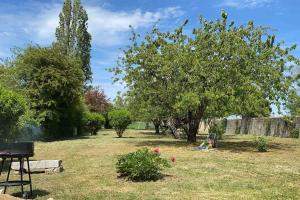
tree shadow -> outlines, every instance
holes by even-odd
[[[150,140],[136,141],[127,141],[127,142],[139,147],[147,146],[154,147],[160,146],[173,147],[187,147],[199,145],[201,143],[206,139],[207,139],[207,134],[198,134],[197,137],[197,142],[193,144],[189,144],[186,139],[187,138],[174,138],[174,136],[170,134],[155,134],[155,132],[151,131],[144,131],[139,133],[142,135],[145,135],[141,137],[136,137],[139,138],[148,139]]]
[[[250,141],[226,141],[226,139],[224,140],[220,140],[218,143],[217,149],[221,151],[227,151],[239,153],[240,152],[247,152],[254,151],[255,149],[255,143]]]
[[[168,138],[172,139],[185,140],[187,139],[185,134],[183,133],[180,134],[180,138],[179,139],[174,137],[171,133],[163,133],[157,134],[153,131],[149,131],[151,130],[147,131],[139,132],[139,134],[144,135],[146,136],[141,138],[148,138],[146,137],[153,138],[159,138],[157,139],[164,138]],[[197,141],[199,141],[207,138],[207,134],[197,134]]]
[[[89,139],[96,139],[96,137],[92,137],[95,135],[86,135],[82,136],[68,137],[55,139],[53,138],[45,138],[37,140],[34,141],[48,142],[51,142],[66,141],[80,140]]]
[[[217,149],[221,151],[228,151],[236,153],[245,152],[258,152],[256,148],[256,145],[254,141],[244,141],[246,140],[240,141],[230,141],[226,140],[228,139],[227,137],[225,140],[221,140],[218,142],[218,146]],[[295,147],[288,145],[287,145],[279,143],[271,143],[267,145],[271,151],[272,149],[277,150],[290,150]],[[234,139],[236,139],[235,137]]]
[[[28,194],[29,199],[35,199],[41,197],[46,196],[50,194],[48,191],[39,189],[34,189],[33,191],[33,195],[31,196],[29,191],[25,192]],[[13,193],[12,196],[22,198],[23,196],[22,192],[15,192],[17,193]]]
[[[245,138],[241,137],[236,137],[239,136],[244,136],[242,135],[228,134],[229,135],[225,134],[223,135],[224,139],[231,140],[231,139],[234,140],[243,140],[244,142]]]
[[[135,146],[140,147],[146,146],[155,147],[159,146],[162,147],[162,146],[169,147],[187,147],[188,145],[188,143],[184,140],[172,140],[168,141],[162,140],[149,140],[147,141],[132,141],[132,144],[133,142]]]
[[[141,135],[144,135],[140,138],[166,138],[171,136],[168,134],[157,134],[153,131],[154,132],[148,131],[143,131],[138,133]]]

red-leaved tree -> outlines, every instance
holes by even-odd
[[[107,111],[109,104],[109,99],[105,94],[103,90],[98,87],[94,87],[90,89],[85,93],[85,100],[88,107],[91,112],[94,112],[103,113]]]

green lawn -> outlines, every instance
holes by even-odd
[[[218,149],[207,152],[193,151],[192,146],[186,145],[185,141],[176,140],[170,137],[158,136],[146,131],[126,131],[123,138],[119,138],[111,131],[102,130],[99,135],[85,138],[52,142],[37,142],[35,150],[36,153],[34,159],[62,159],[65,171],[58,174],[36,174],[32,175],[34,189],[37,199],[47,199],[51,197],[55,199],[170,199],[244,199],[300,199],[300,139],[271,138],[271,150],[266,153],[260,153],[255,150],[253,142],[253,136],[231,135],[225,136]],[[164,179],[154,182],[133,182],[118,178],[115,168],[115,163],[118,155],[127,153],[143,147],[160,147],[164,157],[168,158],[174,154],[178,159],[172,168],[166,170]],[[20,188],[9,188],[7,193],[12,194]],[[1,180],[5,179],[2,174]]]

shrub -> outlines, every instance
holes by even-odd
[[[290,130],[290,134],[292,138],[299,138],[299,128],[293,120],[293,119],[294,118],[285,116],[284,118],[283,116],[283,119],[286,125]]]
[[[213,122],[211,126],[209,128],[209,133],[211,134],[215,134],[217,135],[217,139],[222,139],[222,137],[225,132],[225,126],[223,121],[219,123],[215,122]]]
[[[27,109],[26,101],[24,97],[12,91],[5,89],[0,86],[0,140],[3,139],[7,139],[12,138],[13,134],[16,133],[21,117],[26,113]]]
[[[83,118],[83,124],[85,128],[85,130],[89,133],[93,135],[96,135],[99,130],[100,130],[105,123],[105,119],[101,114],[93,112],[85,112]]]
[[[291,130],[291,134],[292,138],[299,138],[299,127],[296,127],[296,126]]]
[[[268,150],[268,140],[264,137],[260,136],[258,137],[257,137],[255,141],[257,150],[260,152],[267,152]]]
[[[131,124],[131,120],[130,113],[128,111],[124,110],[114,110],[110,112],[109,112],[108,116],[112,127],[114,128],[118,136],[118,137],[122,137],[123,133],[126,129],[129,124]]]
[[[128,154],[120,156],[116,164],[117,169],[118,173],[122,176],[127,176],[129,179],[139,181],[152,180],[156,180],[160,178],[162,176],[161,171],[165,168],[170,167],[170,164],[168,160],[160,156],[160,153],[158,153],[151,151],[146,148],[144,148]],[[173,160],[175,161],[175,157]]]

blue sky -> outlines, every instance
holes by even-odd
[[[280,42],[284,40],[287,45],[294,44],[300,45],[300,0],[294,0],[189,0],[81,0],[88,13],[89,17],[89,30],[92,35],[92,56],[93,84],[101,86],[107,95],[112,99],[116,96],[118,90],[122,90],[122,86],[117,84],[113,85],[111,79],[112,75],[104,69],[115,65],[117,57],[121,54],[121,49],[127,46],[130,32],[129,25],[133,25],[137,32],[144,33],[152,29],[150,27],[160,19],[159,25],[163,30],[172,29],[182,23],[185,19],[189,19],[189,23],[186,29],[188,31],[197,26],[198,17],[201,15],[208,19],[214,20],[219,17],[221,9],[225,9],[229,14],[229,19],[234,21],[238,24],[245,24],[250,20],[254,20],[255,24],[271,27]],[[23,47],[30,43],[44,45],[50,45],[55,38],[54,35],[55,29],[58,23],[58,15],[62,7],[63,0],[0,0],[0,57],[3,58],[11,56],[10,48],[15,47]],[[293,53],[300,58],[300,47]]]

